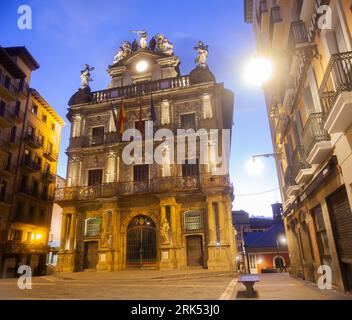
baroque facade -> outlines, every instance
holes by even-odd
[[[295,276],[316,282],[325,270],[330,274],[332,285],[342,291],[349,291],[352,287],[352,119],[352,10],[352,0],[300,0],[272,1],[246,0],[245,5],[245,20],[253,24],[259,53],[271,57],[275,62],[277,71],[272,80],[264,86],[265,94],[282,197],[284,202],[284,218],[291,263],[290,273]]]
[[[160,33],[147,43],[147,32],[136,31],[140,38],[132,43],[126,41],[118,51],[108,69],[111,80],[108,89],[94,92],[90,90],[91,72],[95,69],[85,65],[81,78],[83,87],[70,98],[68,118],[72,125],[70,143],[67,151],[68,157],[66,187],[56,191],[56,201],[63,209],[59,256],[57,271],[105,270],[109,271],[136,268],[151,268],[168,270],[195,267],[223,270],[234,270],[236,252],[231,214],[233,189],[227,172],[222,174],[213,174],[211,169],[217,165],[214,148],[209,163],[201,163],[199,148],[192,159],[187,151],[184,163],[147,161],[143,155],[143,164],[126,163],[122,154],[130,142],[122,141],[120,129],[146,128],[141,137],[144,150],[150,145],[154,151],[161,144],[151,137],[161,129],[176,134],[178,129],[232,129],[234,96],[232,92],[225,89],[222,83],[218,83],[206,64],[208,49],[201,41],[195,49],[198,53],[197,66],[187,77],[180,74],[180,62],[173,52],[173,44]],[[145,122],[153,119],[150,136]],[[207,140],[206,144],[209,149],[215,144]],[[176,137],[172,146],[177,147]],[[222,154],[221,142],[218,151]]]
[[[44,99],[37,90],[29,87],[30,80],[32,71],[38,69],[39,65],[25,47],[0,47],[0,192],[0,277],[13,277],[18,275],[18,266],[23,265],[29,265],[32,269],[32,275],[45,275],[46,256],[49,251],[48,240],[54,196],[55,182],[61,131],[64,122]]]

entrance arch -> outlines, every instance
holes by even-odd
[[[127,243],[126,254],[127,268],[135,268],[156,267],[156,257],[157,253],[156,246],[156,228],[155,224],[152,219],[144,215],[140,215],[133,218],[129,224],[127,230]]]

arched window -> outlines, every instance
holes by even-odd
[[[281,256],[275,256],[274,259],[273,263],[275,268],[278,269],[284,268],[285,266],[285,262],[283,257]]]
[[[202,213],[199,211],[189,211],[184,213],[184,231],[189,232],[195,232],[203,230],[203,220]]]
[[[85,236],[91,237],[98,236],[100,232],[101,224],[101,218],[99,217],[94,217],[86,219],[85,224]]]

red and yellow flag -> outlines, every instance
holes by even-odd
[[[127,115],[124,106],[124,102],[122,99],[121,101],[119,115],[118,124],[117,128],[116,128],[119,134],[120,133],[122,135],[124,131],[125,124],[127,120]]]

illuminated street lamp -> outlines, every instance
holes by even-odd
[[[244,73],[244,77],[247,83],[253,86],[260,87],[272,78],[273,74],[273,65],[270,59],[266,57],[262,56],[255,56],[248,60],[245,66]]]
[[[280,255],[280,243],[282,244],[286,244],[287,242],[287,240],[284,234],[280,233],[277,233],[276,236],[277,251],[278,259],[280,259],[281,257],[281,260],[278,261],[283,261],[283,259]],[[283,268],[286,266],[283,265],[279,267]],[[275,266],[276,268],[276,264],[275,262]]]

